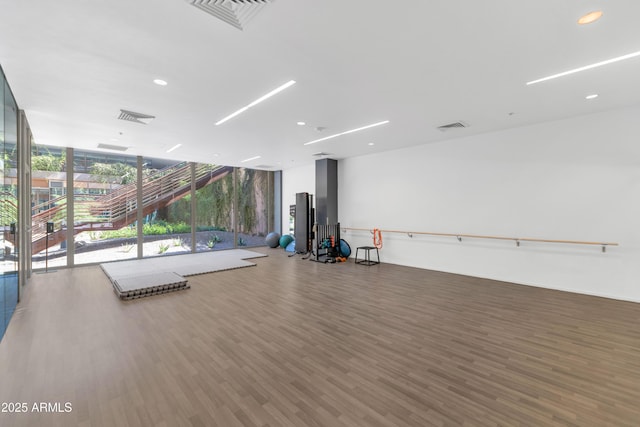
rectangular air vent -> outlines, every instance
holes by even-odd
[[[332,155],[332,153],[320,152],[316,152],[318,153],[313,153],[312,156],[319,157],[323,157]]]
[[[254,166],[255,169],[271,169],[274,167],[271,165],[267,165],[262,164]]]
[[[119,114],[118,119],[143,124],[149,124],[156,117],[154,116],[135,112],[127,110],[121,109]]]
[[[128,150],[129,147],[114,145],[99,143],[97,147],[97,148],[102,149],[117,151],[121,151],[122,152]]]
[[[453,129],[461,128],[465,128],[468,127],[468,124],[464,122],[460,121],[456,122],[440,126],[437,129],[443,132]]]
[[[233,26],[238,29],[243,30],[250,20],[254,18],[262,8],[276,0],[188,0],[192,5],[213,16]]]

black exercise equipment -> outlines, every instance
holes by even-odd
[[[294,225],[295,249],[295,253],[300,254],[307,254],[311,252],[312,248],[313,235],[312,226],[314,219],[313,196],[305,192],[296,194],[295,222]]]
[[[343,258],[340,245],[340,223],[333,225],[314,224],[315,234],[315,247],[313,252],[315,256],[312,260],[318,262],[331,263],[335,263],[337,258]]]

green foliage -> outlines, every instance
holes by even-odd
[[[163,222],[165,221],[159,221],[152,224],[143,224],[143,235],[156,235],[179,234],[190,233],[191,229],[189,225],[182,222],[174,224]],[[100,238],[103,239],[126,238],[133,238],[137,236],[137,231],[135,227],[131,226],[118,230],[106,231],[102,232]]]
[[[105,231],[101,232],[100,238],[103,239],[128,238],[133,238],[137,237],[137,233],[136,228],[131,227],[127,227],[119,230],[115,230]]]
[[[256,171],[251,169],[242,169],[242,173],[240,177],[240,184],[237,189],[238,191],[238,198],[240,218],[239,219],[239,230],[245,232],[249,232],[253,229],[256,219],[255,204],[255,192],[253,187]]]
[[[169,248],[169,245],[164,243],[162,243],[159,245],[158,254],[162,254],[166,252]]]
[[[170,233],[167,227],[163,225],[159,224],[144,224],[143,227],[143,235],[161,235],[170,234]]]
[[[196,226],[196,231],[200,232],[201,231],[218,231],[225,232],[228,230],[224,227],[212,226]]]
[[[47,149],[45,154],[36,155],[31,157],[31,166],[32,170],[37,171],[46,171],[59,172],[63,170],[65,166],[66,158],[66,153],[64,152],[59,156],[52,155]]]
[[[113,182],[115,177],[115,182],[123,185],[133,183],[135,183],[137,179],[137,168],[134,166],[128,165],[124,163],[101,163],[97,162],[90,166],[90,172],[92,175],[96,175],[101,182]]]
[[[197,211],[196,223],[203,229],[208,226],[221,231],[229,230],[233,228],[233,202],[234,196],[233,191],[233,176],[230,174],[223,178],[197,191],[196,196],[196,213]]]
[[[238,231],[243,233],[252,234],[266,233],[266,229],[268,221],[269,187],[269,174],[264,171],[243,168],[238,170],[237,186],[238,214]]]
[[[234,192],[234,185],[233,174],[228,175],[196,191],[196,222],[198,231],[220,230],[222,231],[234,229],[234,215],[238,218],[237,228],[239,232],[250,234],[264,232],[268,222],[268,174],[263,171],[242,168],[236,170],[236,187]],[[188,195],[168,206],[164,216],[174,222],[182,221],[189,223],[191,219],[191,200]]]
[[[0,195],[0,223],[5,225],[17,222],[18,211],[17,208],[18,203],[17,199],[13,194],[6,192],[2,192]]]
[[[187,233],[191,233],[191,226],[183,222],[179,222],[179,223],[168,226],[171,230],[171,233],[180,234]]]
[[[174,247],[179,247],[183,245],[183,240],[180,238],[176,238],[178,239],[173,239],[172,243]]]
[[[129,253],[136,245],[132,244],[123,244],[121,247],[123,252]]]
[[[209,239],[207,245],[210,249],[213,249],[217,243],[222,241],[222,238],[217,234],[211,234]]]
[[[198,231],[203,231],[218,230],[222,231],[233,228],[232,216],[233,214],[233,180],[231,174],[203,188],[196,191],[196,210],[197,214],[196,221],[198,225]],[[168,207],[166,215],[172,221],[183,221],[190,224],[191,218],[191,197],[188,195],[173,203]]]

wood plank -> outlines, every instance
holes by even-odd
[[[640,304],[624,302],[386,264],[369,267],[347,264],[324,265],[289,257],[281,250],[262,249],[270,257],[254,259],[257,267],[191,277],[192,290],[123,303],[113,294],[109,281],[96,265],[34,276],[0,346],[0,401],[51,402],[68,400],[74,405],[72,414],[0,414],[1,426],[78,425],[106,426],[117,425],[297,426],[318,426],[577,425],[638,426],[640,406]]]

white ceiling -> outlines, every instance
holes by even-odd
[[[38,143],[95,150],[99,143],[128,146],[130,154],[243,166],[269,165],[278,170],[314,162],[312,154],[323,150],[338,159],[622,107],[640,103],[640,57],[528,87],[525,82],[569,69],[640,50],[640,0],[496,0],[398,1],[344,0],[274,0],[242,32],[181,0],[0,0],[0,60],[20,107],[25,110]],[[214,123],[292,78],[297,84],[218,127]],[[304,147],[305,142],[383,120],[390,120],[389,124]],[[157,116],[149,126],[117,120],[120,108]],[[603,9],[602,20],[580,27],[575,22],[585,12]],[[435,127],[462,119],[471,127],[442,133]],[[167,80],[169,85],[161,88],[151,81],[156,78]],[[587,102],[585,95],[598,92],[599,98]],[[242,159],[260,155],[261,159],[241,164]],[[179,143],[183,145],[169,155],[165,151]],[[308,126],[297,126],[296,121],[305,121]]]

